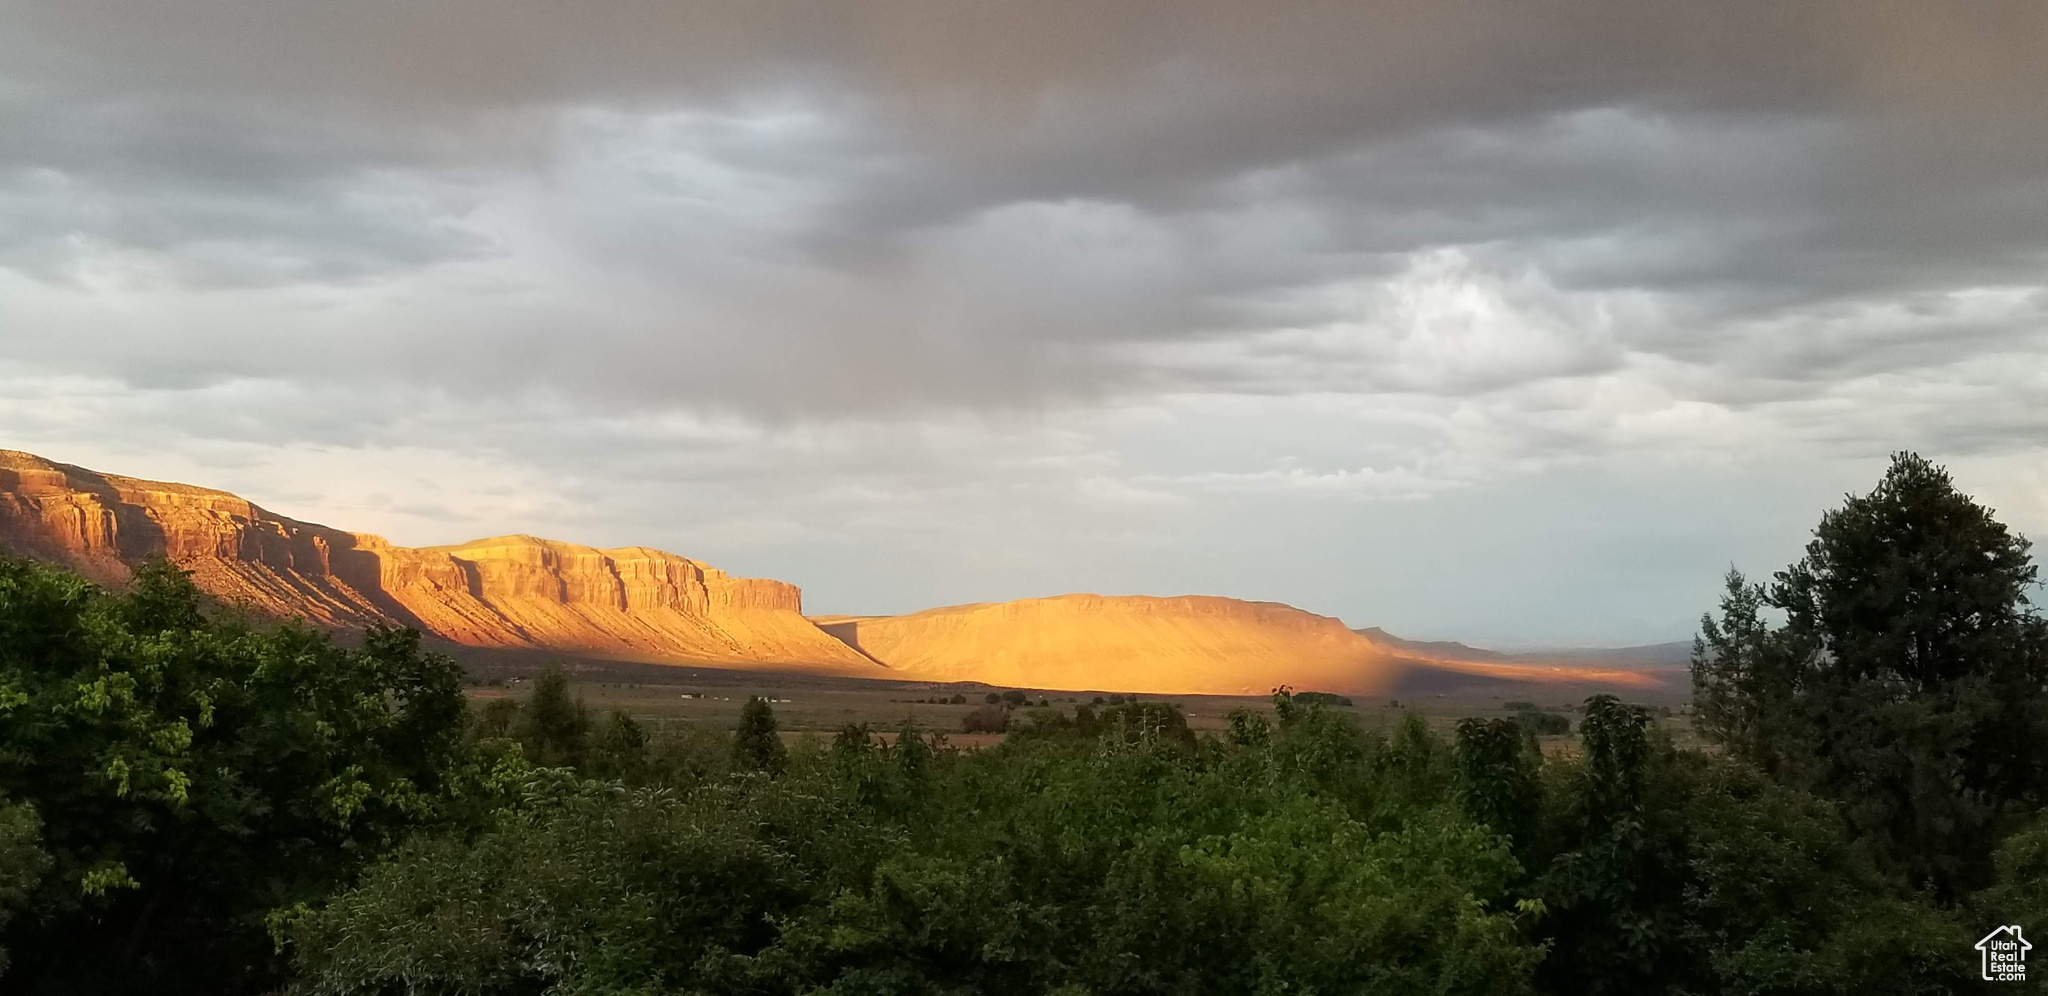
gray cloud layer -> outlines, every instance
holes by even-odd
[[[1220,545],[1260,516],[1318,519],[1303,503],[1377,501],[1378,514],[1478,493],[1513,506],[1516,480],[1562,509],[1569,481],[1704,473],[1707,489],[1854,487],[1883,451],[1906,444],[1983,466],[1987,486],[2027,521],[2048,521],[2037,465],[2048,423],[2048,8],[2039,4],[1101,3],[187,2],[0,3],[0,374],[18,441],[168,461],[165,472],[248,464],[248,485],[427,540],[464,525],[599,530],[722,550],[895,610],[938,593],[912,576],[957,569],[961,600],[1051,586],[1232,587],[1304,554],[1243,548],[1220,577],[1157,551]],[[1671,582],[1627,625],[1596,621],[1618,582],[1586,579],[1587,621],[1560,622],[1510,599],[1495,631],[1630,635],[1683,625],[1703,587]],[[1458,627],[1328,564],[1303,574],[1301,599],[1392,624]],[[354,494],[327,481],[384,454],[395,472],[459,455],[472,486],[414,482],[434,500]],[[1008,530],[1016,541],[870,578],[822,566],[838,548],[848,564]],[[1412,569],[1430,545],[1344,525],[1325,526]],[[1814,510],[1762,496],[1777,537]],[[1104,554],[1077,568],[1069,552],[1082,538]],[[1614,513],[1618,536],[1652,513]]]

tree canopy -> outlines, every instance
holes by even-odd
[[[1955,486],[1946,471],[1911,453],[1900,453],[1875,489],[1824,515],[1803,557],[1760,586],[1731,571],[1718,620],[1704,617],[1692,662],[1701,730],[1783,780],[1840,802],[1852,828],[1913,880],[1953,895],[1991,881],[1996,842],[2048,802],[2048,626],[2031,611],[2028,592],[2038,578],[2027,543]]]
[[[263,985],[282,969],[263,926],[266,913],[291,903],[316,901],[345,881],[360,862],[445,808],[463,715],[459,670],[445,658],[422,653],[416,632],[373,629],[358,648],[345,648],[300,625],[260,629],[206,617],[199,594],[182,572],[162,563],[143,567],[127,594],[109,593],[69,573],[22,561],[0,559],[0,856],[16,852],[0,876],[0,905],[13,896],[15,913],[5,928],[10,983],[44,991],[227,991]]]

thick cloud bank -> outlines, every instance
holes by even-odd
[[[0,3],[0,442],[113,469],[233,485],[288,512],[430,543],[513,529],[665,545],[807,584],[817,608],[867,611],[1081,588],[1268,596],[1423,635],[1620,640],[1680,636],[1723,565],[1779,563],[1830,494],[1874,480],[1886,450],[1911,446],[1953,463],[2023,529],[2048,521],[2048,14],[2043,4],[1134,3],[189,2]]]

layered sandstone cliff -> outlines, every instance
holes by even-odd
[[[1282,604],[1205,596],[1158,597],[1077,594],[1000,603],[960,605],[899,616],[819,616],[813,622],[904,677],[975,681],[1033,688],[1174,694],[1263,695],[1280,686],[1357,695],[1384,696],[1495,690],[1508,686],[1567,684],[1646,689],[1658,686],[1655,679],[1634,672],[1520,664],[1484,659],[1482,651],[1456,656],[1423,652],[1393,637],[1380,639],[1347,628],[1343,622]]]
[[[105,474],[0,449],[0,550],[68,565],[108,584],[123,581],[133,566],[158,555],[181,565],[208,593],[265,613],[342,629],[393,621],[469,646],[552,650],[631,660],[779,667],[876,676],[888,671],[819,630],[802,616],[799,589],[781,581],[735,578],[700,562],[641,546],[604,550],[524,536],[495,537],[450,547],[416,548],[276,515],[227,492]]]
[[[896,671],[914,676],[1053,689],[1240,695],[1261,695],[1280,685],[1371,695],[1397,687],[1410,666],[1336,620],[1279,604],[1200,596],[1166,598],[1078,594],[993,604],[963,605],[892,617],[817,617],[819,626]]]

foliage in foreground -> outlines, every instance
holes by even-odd
[[[564,770],[533,770],[523,797],[472,840],[452,835],[417,842],[374,871],[359,888],[301,922],[295,940],[307,963],[307,991],[568,992],[1190,992],[1341,991],[1366,984],[1390,991],[1520,992],[1540,952],[1525,942],[1505,889],[1518,870],[1503,841],[1460,817],[1445,799],[1420,799],[1367,821],[1340,797],[1299,790],[1272,751],[1187,753],[1177,742],[1035,741],[1018,748],[956,753],[913,729],[887,747],[857,728],[827,747],[798,752],[781,778],[752,772],[682,790],[580,780]],[[1358,751],[1389,751],[1362,739],[1349,744]]]
[[[1671,749],[1643,711],[1603,696],[1588,703],[1585,759],[1545,762],[1515,720],[1466,720],[1448,742],[1411,716],[1386,736],[1280,694],[1277,723],[1240,713],[1229,738],[1192,741],[1158,726],[1037,722],[1036,731],[985,751],[952,751],[939,737],[903,729],[887,745],[861,727],[793,751],[780,774],[668,763],[669,774],[643,786],[586,778],[566,769],[526,768],[513,799],[480,830],[417,837],[326,908],[306,911],[290,928],[306,993],[914,993],[1643,992],[1944,993],[1966,984],[1970,935],[1963,918],[1866,861],[1827,802],[1773,783],[1746,762]],[[2039,887],[2039,842],[2016,837],[2014,893]]]
[[[458,669],[444,658],[421,654],[417,633],[372,630],[360,649],[346,649],[301,626],[259,630],[203,615],[199,594],[182,573],[162,564],[144,568],[127,594],[110,594],[70,573],[0,558],[0,906],[11,988],[33,991],[117,991],[244,990],[275,982],[282,967],[263,925],[267,912],[285,904],[317,900],[348,880],[368,857],[449,808],[463,710]]]
[[[1950,993],[1975,986],[1972,940],[1988,926],[2048,917],[2047,671],[2024,546],[1926,464],[1903,456],[1878,491],[1825,518],[1807,557],[1765,588],[1734,579],[1721,618],[1707,622],[1695,663],[1703,728],[1721,752],[1676,751],[1647,711],[1601,695],[1585,703],[1577,755],[1544,758],[1531,714],[1463,720],[1448,738],[1411,715],[1383,731],[1317,697],[1276,693],[1272,718],[1242,710],[1224,735],[1197,736],[1176,707],[1123,698],[1067,710],[998,708],[1011,735],[997,748],[962,752],[915,728],[785,744],[767,702],[748,702],[739,730],[649,729],[625,715],[593,716],[551,670],[527,698],[462,709],[455,669],[402,631],[375,631],[354,651],[297,626],[261,631],[207,616],[183,575],[158,565],[116,595],[60,571],[0,560],[0,986],[27,992],[606,994]]]
[[[1955,488],[1945,471],[1912,454],[1900,454],[1872,494],[1852,497],[1824,517],[1802,559],[1760,586],[1730,572],[1719,620],[1705,617],[1694,654],[1695,700],[1702,732],[1781,781],[1837,802],[1850,832],[1887,867],[1951,900],[1991,883],[1999,844],[2048,806],[2048,622],[2030,611],[2028,592],[2038,581],[2026,539],[2011,533],[1985,508]]]

